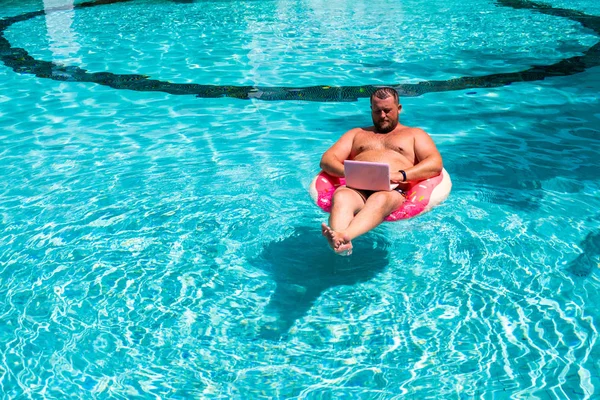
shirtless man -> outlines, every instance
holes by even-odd
[[[405,191],[408,187],[408,182],[423,180],[440,174],[443,168],[441,156],[430,136],[421,129],[399,125],[399,113],[401,109],[398,94],[393,88],[381,87],[373,93],[370,100],[373,126],[365,128],[355,128],[347,132],[330,148],[323,154],[320,164],[322,170],[333,176],[344,177],[344,159],[386,163],[390,165],[392,183],[399,183],[398,189],[390,191],[370,192],[352,189],[344,186],[337,189],[333,196],[329,225],[322,223],[322,232],[335,252],[341,255],[349,255],[352,251],[352,240],[377,226],[405,201]]]

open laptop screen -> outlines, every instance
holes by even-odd
[[[398,185],[390,185],[390,168],[388,164],[362,161],[346,160],[344,163],[344,171],[346,182],[346,186],[356,189],[378,191],[389,191]]]

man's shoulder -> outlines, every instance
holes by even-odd
[[[351,129],[344,134],[348,135],[352,135],[353,136],[359,134],[366,133],[370,133],[374,132],[374,127],[372,126],[370,127],[356,127]]]
[[[408,136],[412,136],[416,137],[424,135],[429,135],[422,128],[406,126],[402,125],[404,126],[399,127],[397,133],[403,135]]]
[[[358,127],[351,129],[354,131],[358,133],[359,132],[374,132],[375,128],[374,126],[369,126],[367,127]]]

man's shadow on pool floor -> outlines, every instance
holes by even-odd
[[[329,248],[319,229],[304,227],[299,227],[288,237],[282,240],[268,243],[257,258],[251,261],[254,266],[270,274],[277,286],[265,310],[265,322],[261,327],[259,336],[265,339],[277,340],[287,333],[295,321],[305,316],[321,293],[330,288],[343,285],[352,285],[372,279],[388,265],[389,243],[382,238],[370,234],[366,237],[355,241],[352,255],[348,257],[338,256]]]

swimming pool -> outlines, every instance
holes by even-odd
[[[182,1],[148,0],[88,2],[12,0],[0,4],[0,169],[4,175],[0,187],[0,391],[8,398],[381,398],[592,398],[600,393],[600,349],[598,345],[600,208],[599,4],[590,0],[533,3],[515,0],[421,1]],[[321,155],[346,129],[369,124],[368,94],[373,85],[396,85],[403,96],[401,122],[427,129],[437,144],[454,184],[450,198],[432,212],[409,222],[387,223],[356,241],[353,256],[336,258],[320,235],[319,224],[328,217],[313,205],[307,191]]]

